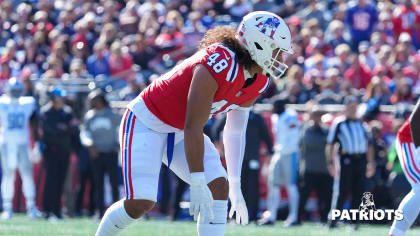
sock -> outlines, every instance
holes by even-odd
[[[227,209],[228,209],[227,205],[228,201],[226,200],[214,200],[213,202],[213,206],[214,220],[210,221],[210,219],[208,219],[208,216],[203,216],[206,217],[206,218],[203,223],[200,223],[201,213],[198,218],[197,225],[198,236],[223,236],[225,232],[227,219]]]
[[[297,221],[298,210],[299,198],[299,193],[296,185],[294,184],[289,184],[291,185],[287,185],[288,198],[289,202],[289,214],[286,221],[293,222]]]
[[[21,174],[21,178],[23,183],[22,190],[23,188],[23,193],[25,197],[26,201],[26,207],[28,210],[33,208],[34,207],[35,191],[35,186],[31,169],[22,169],[24,168],[20,169],[19,170]]]
[[[1,191],[3,202],[3,211],[12,211],[12,201],[14,194],[15,186],[14,188],[15,174],[15,170],[8,169],[4,166],[1,185]]]
[[[101,221],[95,236],[113,236],[117,235],[123,231],[128,225],[135,221],[135,219],[131,218],[127,213],[124,207],[124,200],[120,200],[108,208],[103,217]]]
[[[398,210],[402,210],[404,216],[403,220],[399,221],[394,221],[390,231],[389,234],[391,234],[394,236],[403,236],[405,233],[413,223],[420,211],[420,203],[419,205],[420,199],[420,189],[415,189],[413,188],[404,198],[401,202],[398,208]]]
[[[277,212],[280,200],[279,192],[280,190],[279,186],[278,186],[273,185],[269,186],[269,191],[268,195],[267,208],[270,213],[270,221],[275,222],[277,219]]]

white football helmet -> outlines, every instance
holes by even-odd
[[[246,15],[240,24],[237,31],[237,37],[241,43],[249,52],[252,58],[259,66],[263,68],[264,72],[268,74],[275,79],[280,78],[289,67],[283,63],[278,58],[281,52],[286,52],[293,55],[293,51],[291,47],[291,35],[290,30],[283,19],[275,14],[265,11],[256,11]],[[276,53],[272,52],[277,49],[278,49]]]
[[[14,77],[13,77],[11,78],[10,78],[7,84],[6,91],[8,96],[13,99],[16,99],[23,95],[24,89],[22,84]]]

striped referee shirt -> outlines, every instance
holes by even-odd
[[[327,139],[327,143],[332,144],[339,142],[339,153],[342,154],[352,155],[355,154],[363,154],[367,153],[368,145],[368,141],[367,132],[363,124],[360,120],[352,120],[348,119],[344,116],[335,119],[332,126],[329,131]]]

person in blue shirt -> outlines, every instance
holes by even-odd
[[[105,50],[106,50],[106,46],[105,44],[101,42],[97,42],[94,46],[94,54],[88,57],[87,62],[87,69],[89,73],[90,74],[95,77],[98,75],[104,75],[109,76],[110,74],[109,60]]]
[[[358,0],[357,4],[349,8],[347,12],[347,17],[346,21],[349,26],[352,40],[352,50],[357,51],[359,43],[363,41],[369,41],[371,35],[375,25],[378,21],[378,13],[375,5],[367,3],[367,0]]]

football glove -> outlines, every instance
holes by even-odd
[[[205,179],[204,172],[195,172],[191,174],[190,197],[190,204],[189,213],[194,216],[194,220],[198,219],[199,214],[205,217],[200,217],[200,223],[204,223],[204,219],[208,216],[210,220],[214,220],[213,207],[213,199],[211,191],[208,187]]]
[[[231,208],[229,214],[229,219],[230,217],[231,219],[236,211],[236,223],[244,225],[248,224],[248,212],[245,200],[244,201],[243,194],[242,194],[240,181],[229,181],[229,196],[231,203]]]

